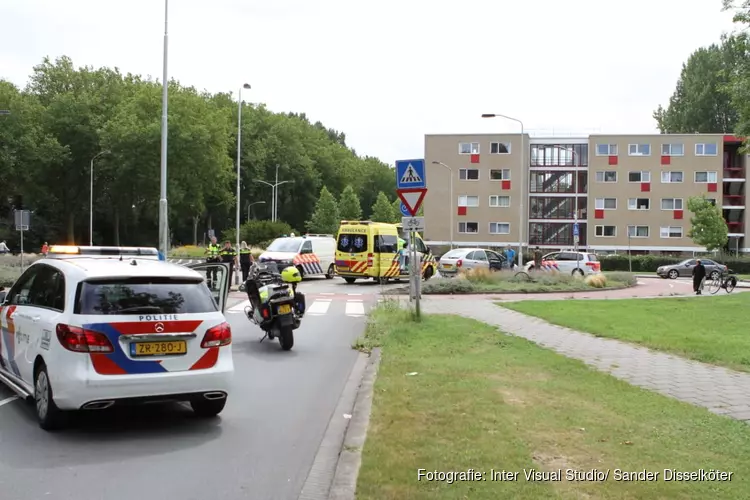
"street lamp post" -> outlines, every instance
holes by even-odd
[[[450,174],[450,197],[449,206],[450,240],[450,248],[453,249],[454,245],[454,240],[453,236],[454,232],[453,213],[454,202],[453,185],[453,171],[451,167],[442,162],[438,161],[432,161],[432,164],[440,165],[449,170]]]
[[[272,188],[272,206],[271,210],[272,214],[272,222],[277,220],[277,187],[286,183],[294,183],[294,180],[289,180],[278,182],[278,165],[277,167],[277,177],[276,175],[277,183],[270,183],[266,181],[258,179],[254,179],[254,181],[264,184]]]
[[[522,178],[519,223],[519,240],[518,263],[519,268],[523,268],[523,237],[524,215],[524,200],[527,195],[526,190],[527,186],[525,177],[526,165],[524,160],[525,156],[524,123],[520,120],[506,115],[495,113],[491,114],[481,114],[482,118],[504,118],[511,121],[517,122],[521,128],[521,147],[520,162],[521,170],[520,174]]]
[[[167,159],[168,115],[168,0],[165,0],[165,24],[163,48],[163,72],[162,105],[161,138],[161,157],[160,180],[159,219],[159,237],[161,250],[164,256],[168,255],[168,224],[167,179]]]
[[[249,203],[246,208],[247,216],[247,221],[251,220],[250,219],[250,207],[256,204],[264,204],[267,202],[263,201],[258,201],[250,203]]]
[[[240,167],[241,163],[241,155],[242,113],[242,89],[249,89],[252,87],[246,83],[239,89],[238,98],[238,120],[237,143],[237,163],[236,168],[237,172],[236,189],[236,248],[239,252],[240,242],[241,207],[240,203],[241,191],[241,171]]]
[[[105,154],[111,153],[108,151],[102,151],[93,157],[90,162],[90,220],[89,229],[90,235],[89,242],[89,246],[93,246],[93,200],[94,178],[94,161],[99,157]]]

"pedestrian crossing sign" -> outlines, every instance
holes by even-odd
[[[426,188],[425,163],[424,159],[415,159],[413,160],[400,160],[396,162],[396,173],[397,189],[412,188]]]

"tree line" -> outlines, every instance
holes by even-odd
[[[157,245],[161,134],[161,83],[138,75],[121,73],[117,68],[76,67],[68,56],[53,60],[46,58],[34,68],[24,89],[0,78],[0,110],[8,111],[0,117],[0,237],[12,245],[19,240],[13,224],[13,209],[33,210],[30,232],[24,234],[27,244],[38,245],[42,242],[88,244],[89,235],[89,182],[93,160],[94,245]],[[368,215],[385,201],[392,210],[395,196],[395,171],[377,158],[359,155],[346,144],[346,134],[310,121],[303,113],[273,113],[262,104],[242,103],[240,211],[243,219],[271,219],[271,188],[257,180],[273,184],[276,179],[294,181],[278,186],[278,219],[291,227],[306,228],[320,216],[312,216],[324,193],[367,208]],[[172,244],[200,243],[209,228],[222,235],[236,224],[236,167],[238,104],[231,93],[207,93],[171,79],[168,100],[168,184],[169,222]],[[341,212],[356,215],[344,202]]]

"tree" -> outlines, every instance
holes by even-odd
[[[392,223],[395,218],[392,204],[382,191],[378,193],[377,198],[372,207],[370,219],[375,222],[381,222]]]
[[[720,208],[711,203],[705,196],[696,196],[688,198],[687,209],[695,214],[691,219],[691,228],[688,235],[697,245],[705,247],[709,251],[724,248],[728,240],[728,231],[726,223],[722,215]]]
[[[339,208],[340,217],[344,220],[360,220],[362,216],[362,211],[359,199],[351,185],[347,185],[340,197],[338,206]]]
[[[339,209],[335,199],[325,185],[320,191],[320,195],[315,207],[315,210],[310,220],[305,224],[310,232],[325,234],[335,234],[340,224]]]
[[[729,133],[733,131],[738,119],[738,113],[732,101],[731,79],[742,53],[742,43],[736,36],[724,37],[721,44],[713,44],[708,47],[700,48],[692,53],[683,67],[674,92],[666,109],[660,105],[653,114],[661,133]]]

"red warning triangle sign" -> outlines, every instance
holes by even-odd
[[[397,190],[397,194],[412,216],[415,216],[421,206],[427,192],[427,188],[407,188]]]

